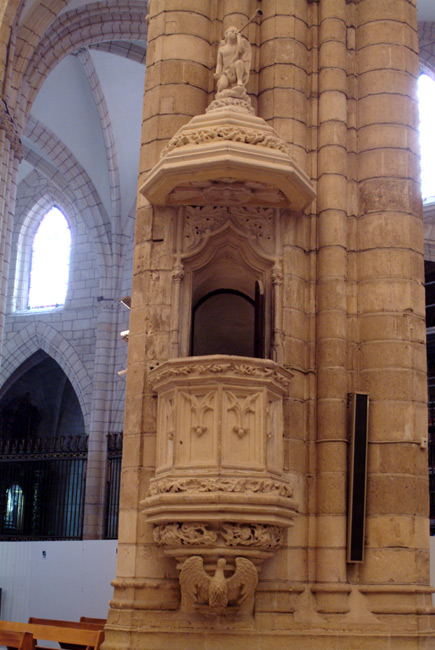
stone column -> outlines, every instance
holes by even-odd
[[[119,336],[118,322],[120,305],[119,300],[120,292],[106,290],[104,295],[107,299],[112,292],[112,297],[106,301],[98,303],[98,314],[96,336],[95,363],[93,373],[92,414],[89,429],[89,437],[86,476],[86,484],[84,508],[83,533],[83,539],[102,539],[105,532],[105,508],[107,481],[107,434],[113,432],[111,425],[114,384],[117,380],[116,373],[116,347]]]
[[[318,192],[317,269],[317,319],[316,323],[317,353],[317,536],[316,581],[323,583],[345,582],[346,578],[345,550],[346,536],[346,479],[347,457],[346,420],[347,370],[346,366],[347,336],[346,280],[347,266],[347,181],[346,172],[347,150],[346,39],[346,0],[322,0],[319,10],[319,69]]]
[[[0,200],[0,213],[2,217],[0,237],[0,346],[3,340],[3,332],[6,303],[6,297],[10,255],[16,192],[16,179],[19,165],[22,159],[23,153],[22,145],[13,121],[8,112],[6,105],[3,101],[0,110],[0,151],[1,169]]]
[[[367,543],[366,560],[359,573],[361,581],[368,583],[400,583],[406,593],[406,585],[426,584],[428,577],[428,503],[426,450],[423,441],[427,436],[425,352],[425,308],[423,278],[423,228],[418,168],[418,112],[416,94],[416,82],[418,74],[418,47],[415,3],[404,0],[380,3],[375,0],[361,0],[357,5],[359,182],[358,254],[360,358],[360,388],[370,394]]]
[[[308,135],[307,130],[308,108],[308,10],[306,0],[295,0],[295,2],[275,2],[275,0],[262,0],[261,7],[263,14],[260,25],[261,41],[259,62],[258,114],[275,128],[279,135],[292,145],[294,160],[303,170],[307,172],[307,157]]]
[[[218,17],[223,21],[222,26],[222,33],[224,33],[229,27],[233,25],[240,28],[249,20],[251,11],[253,7],[251,0],[242,0],[239,2],[235,3],[231,0],[224,0],[219,3],[219,11],[223,13]],[[247,36],[247,32],[243,32],[245,36]]]

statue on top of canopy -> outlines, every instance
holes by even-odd
[[[245,112],[254,113],[246,88],[250,72],[252,56],[252,49],[248,40],[242,36],[241,30],[232,25],[225,32],[218,49],[216,71],[214,76],[217,81],[217,92],[214,100],[206,110],[211,111],[229,109]]]
[[[217,63],[215,75],[214,75],[217,80],[217,92],[219,93],[229,88],[240,87],[246,88],[251,66],[252,52],[251,46],[247,39],[242,36],[239,29],[231,25],[225,32],[223,40],[220,43],[217,56]]]

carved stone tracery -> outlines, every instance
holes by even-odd
[[[209,206],[187,206],[185,212],[183,235],[183,254],[187,254],[198,246],[213,233],[224,227],[227,223],[231,223],[247,237],[255,240],[256,244],[268,255],[273,255],[275,251],[275,244],[274,237],[276,212],[274,208],[261,208],[237,206],[232,207],[224,206],[213,207]]]

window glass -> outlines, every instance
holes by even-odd
[[[6,490],[6,501],[5,524],[5,528],[14,530],[15,532],[19,532],[22,530],[23,522],[24,498],[23,492],[20,486],[15,484]]]
[[[45,216],[41,222],[33,240],[28,305],[31,309],[54,307],[63,305],[66,297],[68,283],[71,240],[70,230],[65,217],[58,208],[53,207]]]

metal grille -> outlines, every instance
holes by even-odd
[[[122,433],[113,433],[107,435],[108,475],[106,499],[105,539],[116,539],[118,535],[119,507],[120,484],[122,455]]]
[[[70,437],[63,436],[58,438],[10,439],[0,439],[0,539],[6,540],[33,539],[82,539],[87,447],[87,438],[78,436]]]

